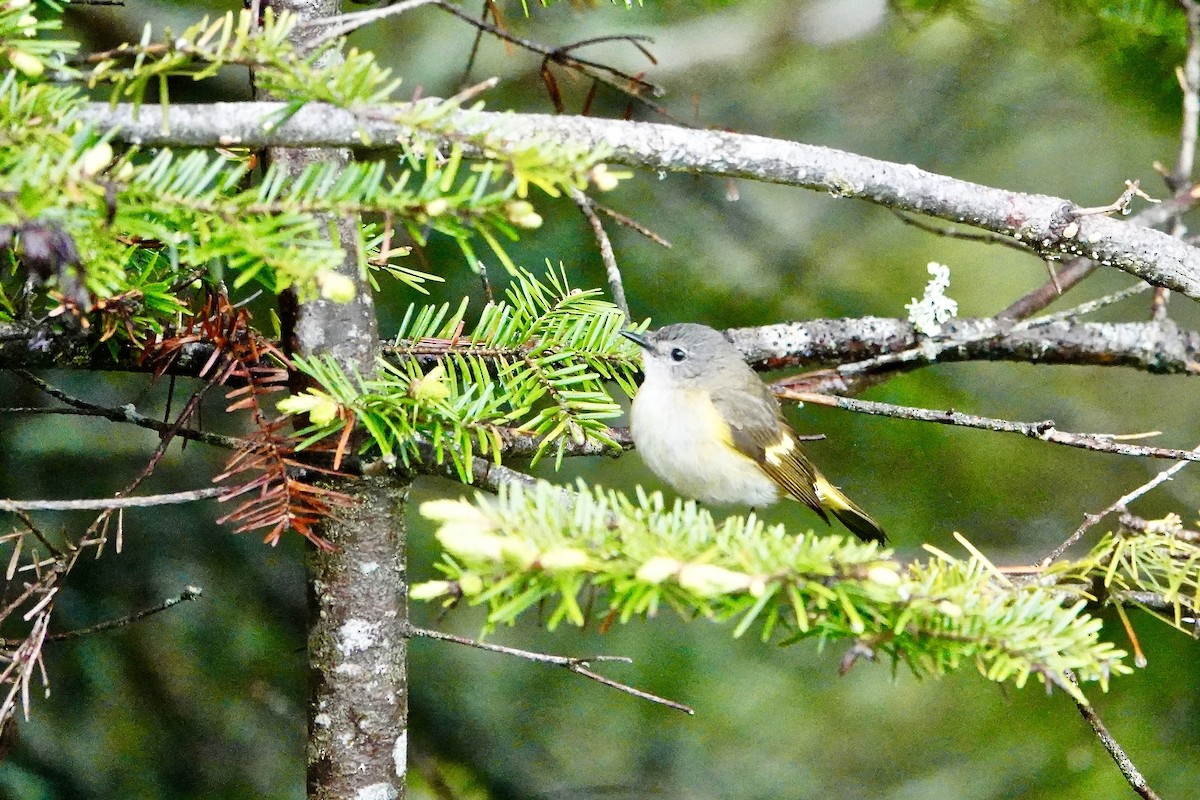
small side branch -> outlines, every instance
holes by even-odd
[[[106,621],[78,629],[47,635],[44,641],[63,641],[130,625],[148,617],[166,610],[183,602],[199,599],[202,595],[202,589],[195,586],[187,586],[180,595],[165,600],[153,606],[119,618]],[[0,641],[7,646],[18,644],[21,640],[6,639]]]
[[[573,199],[592,227],[604,265],[614,304],[623,312],[627,320],[632,320],[626,298],[621,273],[611,243],[595,210],[592,200],[580,189],[574,188],[570,191]]]
[[[117,497],[71,500],[14,500],[0,499],[0,511],[14,512],[27,511],[62,511],[107,510],[129,508],[136,508],[180,504],[217,497],[228,489],[220,487],[211,487],[196,490],[145,496]]]
[[[1126,443],[1113,435],[1071,433],[1057,430],[1051,420],[1032,422],[1011,421],[966,414],[959,412],[916,408],[792,390],[776,385],[776,394],[782,399],[804,402],[868,414],[1002,432],[1016,433],[1047,442],[1100,452],[1106,452],[1128,456],[1159,458],[1184,461],[1200,461],[1200,451],[1153,447]]]
[[[333,16],[316,18],[302,21],[297,25],[298,29],[313,28],[321,28],[321,33],[311,46],[317,46],[331,40],[348,34],[368,24],[393,16],[407,12],[420,6],[434,3],[437,0],[404,0],[383,7],[364,11],[348,13],[339,13]]]
[[[1076,706],[1081,714],[1096,734],[1102,745],[1112,758],[1133,790],[1145,800],[1159,800],[1159,796],[1151,788],[1143,776],[1106,727],[1094,709],[1087,703],[1076,701]],[[1074,676],[1068,673],[1068,678],[1075,683]]]
[[[138,412],[132,404],[111,408],[91,403],[75,397],[50,384],[25,370],[15,370],[16,374],[49,395],[65,403],[70,409],[29,408],[15,409],[0,409],[0,412],[49,413],[71,413],[84,416],[94,416],[121,423],[126,423],[154,431],[162,435],[171,434],[180,438],[198,441],[215,446],[233,450],[239,449],[243,443],[237,438],[178,426],[148,417]]]
[[[538,663],[562,667],[569,671],[641,699],[693,715],[695,711],[690,707],[613,680],[593,671],[589,666],[591,662],[610,662],[633,663],[630,658],[618,656],[596,656],[584,658],[560,656],[533,652],[479,641],[447,633],[415,627],[410,625],[406,629],[407,636],[426,638],[450,642],[483,650],[513,656]]]
[[[649,37],[626,34],[587,40],[557,47],[552,47],[518,36],[484,19],[475,17],[467,13],[454,4],[443,0],[436,0],[436,5],[476,28],[503,41],[543,57],[543,76],[547,75],[547,64],[554,63],[603,83],[660,114],[669,118],[666,110],[647,98],[660,96],[665,93],[662,88],[646,80],[640,75],[630,74],[605,64],[570,55],[571,51],[587,45],[605,41],[619,40],[629,42],[653,62],[653,57],[642,43],[651,41]]]
[[[1087,514],[1083,523],[1041,563],[1043,568],[1058,559],[1090,529],[1111,513],[1124,510],[1127,505],[1161,484],[1169,480],[1178,472],[1192,462],[1183,460],[1171,467],[1160,472],[1153,478],[1132,491],[1119,498],[1101,512],[1093,514]],[[1200,447],[1188,452],[1200,454]]]

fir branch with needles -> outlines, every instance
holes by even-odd
[[[299,103],[317,100],[346,108],[387,102],[401,83],[388,70],[379,66],[370,52],[348,51],[343,62],[329,64],[325,54],[341,42],[331,42],[302,56],[290,39],[297,19],[289,13],[278,14],[269,6],[258,21],[250,10],[227,13],[213,20],[206,17],[177,36],[165,30],[162,42],[155,42],[151,26],[145,27],[140,41],[87,57],[90,68],[81,70],[77,76],[91,87],[110,85],[113,102],[120,99],[142,102],[150,85],[159,88],[161,103],[167,103],[167,79],[174,77],[189,77],[197,81],[213,77],[225,66],[253,67],[257,86],[273,95]]]
[[[1080,560],[1057,562],[1029,577],[1007,576],[960,536],[968,557],[955,557],[929,546],[930,558],[902,565],[877,546],[835,536],[797,535],[754,518],[733,516],[719,523],[695,503],[679,501],[668,507],[660,495],[638,491],[636,498],[581,485],[565,499],[563,489],[541,482],[531,489],[517,484],[502,486],[498,497],[478,501],[446,500],[425,503],[421,513],[438,523],[437,537],[445,552],[439,567],[445,578],[414,586],[413,599],[485,606],[488,628],[511,623],[533,608],[548,609],[547,625],[586,623],[583,598],[592,586],[598,593],[589,605],[597,613],[624,622],[670,608],[687,618],[698,616],[735,623],[734,636],[756,627],[764,640],[775,638],[786,644],[815,637],[820,643],[849,642],[846,669],[862,656],[886,656],[921,677],[942,675],[972,663],[989,679],[1022,685],[1031,677],[1087,702],[1067,673],[1107,688],[1109,678],[1132,671],[1125,653],[1101,637],[1102,621],[1089,612],[1092,584],[1102,581],[1114,594],[1125,587],[1156,587],[1185,613],[1194,608],[1200,574],[1198,545],[1157,530],[1107,538]]]
[[[513,427],[541,439],[535,458],[552,451],[560,462],[568,442],[597,441],[619,451],[621,445],[609,436],[606,422],[623,413],[605,384],[613,382],[627,394],[633,394],[636,350],[617,334],[628,325],[624,314],[595,291],[571,289],[563,271],[551,269],[543,282],[527,272],[519,273],[505,300],[487,305],[479,316],[473,333],[464,334],[466,301],[452,311],[449,305],[409,308],[395,340],[380,360],[378,374],[370,379],[348,374],[326,359],[297,359],[297,367],[319,385],[282,402],[281,410],[308,414],[310,425],[300,432],[305,446],[342,436],[345,418],[350,415],[370,434],[362,452],[376,451],[388,463],[411,467],[424,445],[432,445],[439,461],[450,460],[465,483],[471,481],[473,457],[477,452],[497,461],[503,457],[502,427]]]
[[[254,65],[259,85],[289,99],[284,116],[310,100],[331,103],[401,120],[414,132],[399,145],[400,159],[347,164],[314,164],[295,176],[274,165],[258,175],[253,154],[226,149],[216,152],[116,152],[109,137],[74,122],[88,98],[75,88],[49,87],[47,69],[9,70],[0,80],[0,137],[15,145],[0,151],[0,191],[8,200],[0,210],[0,230],[19,243],[0,245],[10,258],[9,286],[0,286],[0,312],[12,316],[20,280],[36,269],[84,312],[97,301],[138,291],[128,279],[132,248],[162,253],[178,273],[201,269],[236,289],[254,280],[275,293],[295,285],[303,300],[320,293],[331,299],[347,299],[346,285],[333,274],[344,254],[326,235],[329,216],[379,214],[386,223],[361,225],[354,248],[361,269],[387,273],[420,292],[425,282],[443,278],[394,261],[408,249],[393,244],[397,228],[405,231],[412,242],[425,246],[431,233],[454,240],[472,271],[484,255],[517,272],[505,244],[543,221],[529,197],[533,189],[552,197],[586,186],[595,174],[610,189],[615,176],[595,172],[601,152],[535,137],[513,144],[485,132],[461,137],[461,143],[439,149],[429,142],[447,130],[466,96],[389,106],[396,84],[367,57],[353,54],[343,63],[317,68],[314,56],[298,57],[287,40],[291,19],[271,17],[257,29],[245,14],[203,23],[157,44],[147,32],[141,41],[92,58],[91,84],[110,83],[120,94],[139,100],[150,83],[185,74],[202,81],[227,64]],[[20,231],[47,231],[55,244],[37,265],[36,252],[20,244]],[[0,10],[0,34],[24,35],[30,23],[7,6]],[[47,63],[59,63],[58,77],[67,77],[64,59],[73,49],[68,43],[46,52]]]
[[[1110,602],[1131,605],[1142,609],[1179,630],[1194,636],[1197,632],[1196,618],[1200,605],[1200,543],[1186,536],[1179,515],[1169,515],[1163,519],[1154,521],[1139,530],[1119,529],[1104,536],[1093,549],[1090,557],[1097,564],[1096,579],[1102,583]],[[1153,608],[1145,601],[1149,598],[1154,598]]]

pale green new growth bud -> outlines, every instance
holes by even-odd
[[[871,567],[867,573],[867,579],[883,586],[892,587],[899,586],[901,582],[900,576],[893,566],[889,565],[880,564]]]
[[[734,592],[747,591],[754,582],[754,578],[746,573],[737,572],[711,564],[687,564],[680,570],[677,579],[680,586],[702,597],[711,597]]]
[[[530,202],[523,200],[516,200],[507,204],[505,210],[507,219],[517,226],[528,229],[535,229],[543,225],[543,218],[536,211]]]
[[[348,277],[332,270],[320,270],[315,277],[322,296],[331,301],[339,303],[347,303],[354,299],[356,292],[354,281]]]
[[[678,573],[683,564],[677,560],[668,557],[656,556],[647,561],[637,571],[636,576],[639,581],[652,584],[659,584],[672,577]]]
[[[480,576],[474,573],[469,572],[459,575],[458,584],[459,589],[465,597],[470,597],[480,594],[484,590],[484,585]]]
[[[582,569],[588,565],[590,558],[587,552],[577,548],[567,547],[557,547],[546,551],[538,556],[537,562],[544,571],[551,572],[565,572]]]
[[[111,164],[113,157],[113,150],[110,144],[106,142],[101,142],[86,150],[82,155],[78,163],[80,174],[84,177],[91,178],[104,170]]]
[[[29,77],[38,77],[44,73],[44,65],[38,58],[26,52],[15,49],[10,49],[7,53],[8,58],[13,67]]]
[[[337,417],[341,406],[330,396],[319,390],[310,388],[304,394],[294,395],[280,400],[276,406],[279,411],[289,414],[298,414],[307,413],[314,425],[327,425]]]
[[[453,586],[452,582],[441,580],[435,580],[433,581],[428,581],[414,585],[410,588],[409,595],[410,599],[414,600],[423,601],[432,600],[450,593]]]

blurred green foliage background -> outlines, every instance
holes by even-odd
[[[615,678],[696,707],[692,719],[548,668],[441,643],[413,641],[411,666],[412,780],[415,796],[559,798],[1083,798],[1128,796],[1130,790],[1066,697],[993,686],[967,666],[954,678],[919,685],[901,668],[863,663],[839,679],[840,647],[774,647],[709,624],[665,617],[609,630],[543,632],[533,619],[493,635],[496,642],[556,653],[632,655],[634,666],[604,665]],[[1110,202],[1130,178],[1163,195],[1153,162],[1175,162],[1180,95],[1172,73],[1184,54],[1182,16],[1169,2],[1018,3],[757,0],[676,4],[558,3],[547,9],[500,3],[512,31],[555,46],[612,33],[649,34],[657,64],[618,41],[579,52],[646,77],[668,89],[660,102],[680,121],[839,148],[1005,188],[1063,196],[1086,206]],[[0,778],[0,796],[15,798],[296,798],[304,796],[305,636],[304,547],[296,536],[274,549],[216,526],[212,505],[133,511],[126,515],[124,551],[81,566],[71,577],[56,621],[62,630],[117,617],[199,584],[205,597],[140,624],[47,648],[52,696],[39,699]],[[904,304],[921,293],[929,260],[949,264],[961,315],[990,315],[1047,278],[1044,264],[1005,248],[936,237],[904,224],[886,209],[788,188],[677,175],[642,174],[602,200],[672,241],[670,250],[610,225],[635,316],[733,327],[820,317],[905,315]],[[955,552],[951,531],[961,531],[998,563],[1024,563],[1043,556],[1082,520],[1167,465],[1072,450],[1010,436],[806,408],[790,413],[799,428],[828,436],[809,449],[828,474],[888,528],[902,557],[917,557],[924,541]],[[1064,430],[1122,433],[1161,429],[1163,446],[1189,447],[1200,441],[1188,379],[1115,370],[984,363],[933,367],[872,389],[867,398],[1025,420],[1052,418]],[[1092,698],[1113,732],[1164,798],[1191,797],[1200,783],[1200,675],[1195,642],[1146,617],[1134,617],[1150,666]],[[85,497],[114,492],[138,472],[155,443],[153,435],[91,420],[0,415],[0,497]],[[404,77],[407,91],[446,96],[459,88],[475,33],[450,15],[426,7],[354,36]],[[141,1],[122,8],[72,8],[67,14],[69,33],[96,49],[139,38],[144,23],[177,29],[236,4]],[[518,261],[538,271],[545,259],[564,262],[577,285],[604,285],[591,232],[572,203],[538,203],[547,224],[513,250]],[[488,107],[549,112],[537,57],[484,38],[469,81],[501,75]],[[161,413],[167,390],[143,377],[49,373],[47,378],[90,400]],[[196,445],[172,453],[147,491],[202,487],[222,458]],[[436,296],[483,303],[481,287],[452,246],[439,241],[415,257],[448,280]],[[659,487],[633,456],[571,461],[557,479]],[[1196,514],[1197,477],[1187,471],[1135,507],[1143,517]],[[212,82],[172,87],[175,101],[248,98],[245,75],[231,72]],[[482,619],[466,609],[444,615],[416,604],[416,623],[475,636]],[[430,531],[413,515],[412,579],[433,578]],[[1060,308],[1129,284],[1124,273],[1100,273],[1058,304]],[[385,335],[414,296],[391,288],[380,298]],[[39,403],[34,389],[0,374],[0,404]],[[579,112],[590,85],[557,71],[568,113]],[[626,98],[601,89],[592,113],[619,117],[630,113]],[[799,507],[775,507],[766,516],[804,530],[816,521]],[[420,479],[416,501],[464,491],[445,480]],[[1107,311],[1105,319],[1144,319],[1149,307],[1140,299]],[[1198,324],[1193,302],[1176,300],[1171,315],[1187,328]],[[217,430],[235,426],[212,397],[204,422]],[[86,525],[86,518],[44,516],[45,527]],[[663,120],[635,105],[634,118]],[[1125,643],[1115,618],[1107,634]]]

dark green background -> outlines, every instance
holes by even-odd
[[[496,642],[560,653],[632,655],[634,666],[605,665],[614,677],[696,707],[691,719],[553,669],[424,640],[412,643],[412,774],[443,777],[462,797],[871,798],[1088,798],[1133,796],[1067,698],[989,684],[970,667],[942,681],[917,683],[902,669],[864,663],[839,679],[840,645],[779,648],[710,624],[665,617],[610,630],[542,632],[533,617],[493,635]],[[1161,196],[1153,161],[1175,162],[1179,96],[1171,71],[1182,56],[1182,34],[1170,3],[1122,3],[1153,12],[1142,27],[1126,26],[1088,5],[961,3],[934,17],[866,2],[763,2],[652,4],[643,9],[561,3],[522,19],[519,4],[503,3],[514,31],[555,45],[615,32],[652,34],[657,66],[622,44],[596,46],[583,54],[646,75],[669,90],[661,102],[681,121],[839,148],[1004,188],[1064,196],[1084,206],[1107,203],[1134,177]],[[58,604],[60,630],[113,618],[199,584],[205,597],[130,628],[46,648],[53,695],[38,699],[11,760],[0,768],[0,796],[16,798],[295,798],[303,796],[305,677],[304,545],[293,536],[274,550],[212,524],[220,510],[213,505],[129,512],[123,552],[80,564]],[[1005,248],[937,238],[905,225],[885,209],[796,189],[737,182],[735,202],[725,180],[642,173],[602,200],[672,240],[669,251],[610,225],[635,315],[732,327],[817,317],[904,316],[904,304],[922,293],[928,261],[948,263],[962,315],[990,315],[1047,278],[1044,264]],[[1091,453],[1008,436],[808,408],[791,413],[797,427],[829,437],[810,447],[814,460],[891,531],[901,557],[918,557],[923,541],[958,553],[950,532],[959,530],[999,563],[1022,563],[1043,556],[1081,521],[1167,465]],[[1190,448],[1200,440],[1188,379],[1112,369],[961,364],[926,369],[867,392],[872,399],[1027,420],[1053,418],[1065,431],[1162,431],[1162,445]],[[1150,666],[1091,696],[1112,730],[1164,798],[1193,797],[1200,780],[1195,643],[1149,618],[1134,616]],[[0,497],[83,497],[115,492],[140,470],[155,437],[100,421],[0,415]],[[356,37],[406,79],[402,93],[447,94],[457,91],[473,32],[441,11],[423,8]],[[603,274],[590,232],[571,202],[537,200],[547,224],[513,250],[522,264],[563,261],[577,286],[603,285]],[[201,3],[134,3],[123,9],[72,9],[69,29],[95,49],[138,38],[143,22],[180,31],[201,12]],[[472,77],[503,76],[488,107],[548,111],[536,57],[485,40]],[[161,412],[165,390],[142,377],[53,374],[46,377],[94,401]],[[172,453],[147,492],[205,486],[222,458],[197,445]],[[658,487],[634,456],[572,461],[558,479]],[[1188,471],[1135,506],[1143,516],[1196,513],[1196,478]],[[482,295],[454,249],[441,241],[421,257],[447,280],[444,296]],[[177,86],[175,99],[244,98],[245,76],[232,69],[217,83]],[[467,609],[443,617],[417,604],[417,622],[475,636],[482,619]],[[412,577],[433,578],[430,529],[414,519]],[[1130,284],[1123,273],[1101,273],[1071,295],[1063,307]],[[38,397],[21,382],[0,375],[0,405],[25,405]],[[414,296],[390,286],[382,299],[385,334]],[[569,112],[578,110],[589,85],[557,72]],[[832,42],[819,19],[861,23],[860,35]],[[815,520],[798,507],[777,507],[768,517],[805,529]],[[627,101],[602,89],[594,113],[623,117]],[[414,500],[461,492],[449,482],[421,479]],[[1145,319],[1144,297],[1107,312],[1107,319]],[[88,518],[42,516],[46,528],[84,526]],[[1195,327],[1194,303],[1174,302],[1173,317]],[[212,402],[204,421],[219,430],[233,425]],[[415,796],[433,797],[425,781],[415,781]],[[1105,633],[1125,644],[1115,619]]]

